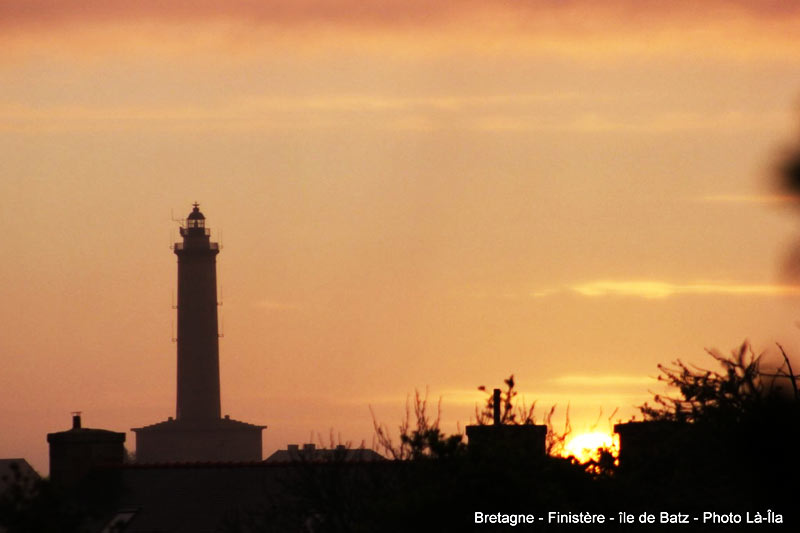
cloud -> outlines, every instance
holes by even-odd
[[[657,383],[656,378],[648,376],[628,375],[565,375],[553,379],[552,382],[562,385],[597,387],[612,387],[627,386],[650,385]]]
[[[575,133],[616,132],[643,134],[661,134],[705,128],[748,131],[766,127],[763,113],[735,125],[720,123],[714,113],[695,113],[681,122],[673,117],[667,127],[660,116],[624,122],[600,114],[568,116],[563,120],[534,118],[555,104],[592,103],[598,96],[548,91],[513,94],[406,96],[366,93],[322,93],[298,96],[257,96],[247,95],[222,102],[197,95],[192,102],[183,101],[172,104],[134,103],[119,105],[100,102],[80,105],[51,103],[38,105],[0,102],[0,130],[17,130],[22,128],[55,129],[79,128],[128,129],[146,124],[150,128],[178,128],[183,127],[234,130],[246,127],[262,129],[325,129],[348,123],[372,129],[411,131],[446,131],[454,129],[499,132],[571,132]],[[691,200],[697,202],[726,203],[796,203],[800,197],[788,195],[709,195]]]
[[[608,297],[631,297],[658,300],[676,296],[743,296],[766,297],[800,296],[800,285],[788,284],[753,284],[724,281],[704,281],[684,284],[654,280],[599,280],[559,287],[539,288],[525,292],[498,292],[484,291],[457,293],[463,296],[479,299],[506,300],[519,299],[525,297],[533,299],[542,299],[565,294],[575,294],[589,298]]]
[[[140,0],[133,2],[122,0],[83,0],[79,3],[72,0],[0,0],[0,19],[6,23],[67,23],[125,21],[144,19],[161,21],[219,19],[239,19],[254,22],[294,23],[313,24],[322,22],[345,23],[387,23],[397,24],[410,21],[421,22],[437,18],[453,16],[458,10],[456,2],[441,2],[431,3],[418,0],[386,0],[380,1],[346,0],[229,0],[222,2],[215,0]],[[465,0],[463,6],[476,5],[474,1]]]
[[[637,0],[573,0],[565,2],[546,0],[500,0],[490,3],[479,0],[444,0],[433,2],[426,0],[233,0],[139,0],[135,2],[118,0],[0,0],[0,19],[7,24],[31,22],[129,19],[133,18],[168,19],[238,18],[259,21],[317,23],[321,22],[386,24],[424,24],[439,20],[456,18],[471,13],[482,13],[488,10],[505,13],[522,22],[530,22],[529,18],[544,15],[560,15],[568,18],[591,13],[603,16],[600,20],[585,19],[584,30],[601,26],[603,19],[625,19],[643,25],[653,25],[665,20],[714,20],[743,17],[774,21],[800,15],[800,7],[794,2],[777,2],[773,0],[709,0],[703,3],[703,10],[698,10],[694,0],[676,0],[668,3]]]
[[[480,0],[269,0],[81,0],[0,0],[0,30],[3,36],[37,34],[27,45],[55,44],[52,35],[58,32],[78,33],[111,27],[128,30],[135,38],[160,27],[164,32],[148,36],[149,45],[160,46],[171,40],[193,48],[208,35],[211,26],[220,26],[222,38],[247,46],[264,39],[271,41],[292,33],[294,46],[304,46],[322,39],[340,46],[351,36],[361,39],[378,35],[373,44],[383,43],[390,32],[402,35],[407,46],[420,44],[429,54],[433,46],[468,43],[486,53],[504,48],[518,51],[531,43],[536,49],[596,55],[650,53],[657,49],[665,51],[717,52],[750,55],[757,51],[774,57],[776,50],[794,51],[794,36],[800,14],[800,4],[767,0],[707,0],[700,11],[695,1],[589,0],[498,0],[490,3]],[[96,47],[109,48],[121,35],[91,39]],[[62,43],[76,47],[76,39],[67,38]]]
[[[692,201],[703,203],[743,204],[796,204],[800,203],[800,196],[787,194],[760,194],[724,194],[722,195],[707,195],[694,199]]]
[[[631,297],[638,297],[650,299],[661,299],[681,295],[727,295],[750,296],[789,296],[800,295],[800,285],[746,284],[715,282],[705,282],[686,284],[678,284],[666,282],[641,280],[639,281],[596,281],[572,286],[571,290],[580,295],[590,297],[612,296]]]
[[[641,392],[620,392],[612,390],[607,392],[595,391],[558,391],[538,390],[534,392],[521,392],[518,401],[524,402],[529,406],[536,400],[537,410],[548,408],[553,405],[559,405],[565,407],[569,404],[573,407],[578,406],[596,407],[604,404],[611,405],[630,405],[647,399],[649,395],[646,386],[657,384],[655,380],[651,378],[647,382],[637,383],[628,383],[624,385],[641,385]],[[442,392],[440,396],[443,405],[470,406],[483,406],[488,397],[487,393],[475,390],[464,390],[450,389]],[[386,403],[397,404],[404,400],[397,397],[387,397],[382,399]],[[372,404],[381,403],[370,400]],[[430,396],[429,401],[433,398],[439,397]],[[579,386],[583,384],[572,384]]]
[[[79,105],[50,103],[37,105],[0,102],[0,130],[16,129],[23,125],[64,128],[79,124],[104,125],[111,128],[126,128],[136,124],[147,123],[149,127],[166,126],[172,128],[178,123],[190,123],[194,127],[230,128],[243,123],[254,126],[291,128],[296,127],[327,127],[341,123],[345,117],[380,129],[427,130],[449,127],[462,115],[502,107],[546,104],[556,101],[575,100],[578,94],[550,92],[472,96],[448,95],[444,96],[414,97],[348,93],[343,94],[325,93],[301,96],[246,96],[221,102],[181,102],[173,105],[148,103],[120,105],[97,103]],[[381,120],[370,120],[375,115]]]
[[[254,306],[258,308],[266,309],[271,310],[296,310],[301,308],[301,305],[296,303],[283,302],[268,300],[263,300],[255,303]]]
[[[529,296],[535,298],[543,298],[554,294],[560,291],[556,289],[542,289],[540,290],[536,290],[529,293]]]
[[[582,133],[625,133],[666,134],[691,131],[743,131],[772,128],[783,117],[780,112],[769,112],[747,113],[739,111],[706,112],[656,112],[649,116],[634,118],[622,116],[614,116],[594,111],[589,113],[576,114],[570,118],[547,121],[538,117],[534,120],[514,114],[491,114],[477,117],[469,124],[473,129],[491,131],[562,131]]]

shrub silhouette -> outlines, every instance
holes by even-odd
[[[654,396],[654,405],[644,404],[640,409],[646,420],[666,420],[680,422],[705,422],[724,421],[730,423],[745,420],[755,412],[796,404],[800,399],[798,392],[798,380],[800,376],[793,373],[790,360],[782,347],[778,345],[784,361],[782,366],[772,373],[762,369],[763,354],[757,356],[747,340],[727,357],[715,350],[706,351],[719,365],[722,370],[711,370],[687,365],[680,360],[675,361],[672,367],[659,364],[660,375],[658,379],[679,391],[680,396]]]
[[[417,389],[414,396],[413,409],[410,398],[407,399],[405,416],[399,427],[399,445],[395,445],[389,429],[385,425],[378,422],[373,411],[372,415],[378,451],[394,460],[408,460],[433,459],[450,457],[464,453],[466,448],[464,443],[462,434],[445,435],[440,428],[441,412],[441,398],[438,403],[436,416],[432,417],[428,412],[428,390],[423,397]]]
[[[774,371],[767,369],[762,355],[757,355],[746,341],[728,355],[712,350],[707,351],[717,365],[716,369],[703,368],[676,361],[671,366],[659,365],[661,380],[678,393],[673,395],[656,395],[652,403],[639,407],[646,421],[653,429],[650,456],[626,470],[624,460],[616,486],[622,495],[644,506],[655,502],[684,509],[734,511],[779,509],[785,512],[790,509],[786,465],[792,460],[798,441],[798,422],[800,418],[800,398],[797,385],[800,376],[794,373],[789,359],[782,347],[778,346],[784,363]]]

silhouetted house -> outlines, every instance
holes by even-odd
[[[493,425],[470,425],[466,427],[469,448],[471,452],[483,455],[524,454],[534,457],[544,457],[546,453],[546,446],[547,426],[535,424],[502,424],[500,414],[501,401],[499,389],[494,389],[493,408]]]
[[[218,244],[210,241],[210,231],[205,226],[205,218],[196,202],[180,231],[183,241],[174,244],[174,252],[178,258],[178,298],[177,367],[177,400],[176,417],[151,425],[132,429],[136,434],[137,462],[249,461],[260,461],[262,457],[262,431],[266,426],[256,425],[221,417],[220,397],[218,320],[217,313],[216,256],[219,252]]]
[[[315,444],[305,444],[301,447],[296,444],[289,444],[286,450],[278,450],[268,457],[265,462],[272,463],[311,462],[342,461],[349,462],[372,461],[383,461],[387,459],[373,450],[364,448],[350,449],[343,445],[339,445],[332,449],[320,448],[316,448]]]
[[[108,528],[115,522],[124,522],[123,533],[198,533],[274,531],[279,532],[310,532],[331,530],[320,525],[323,520],[319,490],[334,499],[373,485],[375,478],[381,479],[396,466],[391,461],[356,461],[345,463],[334,461],[296,462],[261,462],[255,463],[129,464],[114,469],[116,503],[110,507],[101,523]]]
[[[546,456],[546,445],[547,425],[524,424],[522,425],[471,425],[466,427],[469,450],[481,453],[486,452],[490,454],[494,453],[519,452],[542,457]]]
[[[287,495],[287,487],[291,487],[294,479],[291,470],[281,465],[268,465],[260,463],[200,463],[188,464],[128,465],[115,470],[117,501],[100,523],[111,532],[115,526],[126,533],[209,533],[223,531],[256,531],[241,526],[265,519],[276,520],[291,501],[291,496]]]
[[[622,423],[614,425],[614,431],[620,436],[619,463],[621,468],[639,467],[651,463],[659,462],[663,467],[668,458],[673,457],[685,450],[687,425],[678,422],[657,420],[659,421],[643,421]]]
[[[53,483],[67,487],[80,483],[94,468],[123,465],[125,456],[124,443],[126,435],[122,433],[99,429],[82,428],[80,413],[73,413],[73,424],[70,430],[48,434],[50,465],[50,477]]]

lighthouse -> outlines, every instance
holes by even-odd
[[[218,331],[216,272],[216,257],[219,252],[218,244],[210,241],[210,230],[205,227],[205,218],[199,209],[199,204],[195,203],[180,232],[183,240],[173,246],[178,259],[177,342],[177,401],[176,420],[214,420],[220,418],[219,338]]]
[[[261,434],[265,426],[246,423],[221,415],[220,366],[216,274],[216,259],[219,252],[219,244],[211,241],[210,232],[198,203],[194,203],[191,211],[180,229],[181,241],[174,244],[173,249],[178,263],[177,340],[177,395],[175,416],[159,423],[132,429],[136,435],[136,458],[139,463],[235,461],[260,461],[262,454]]]

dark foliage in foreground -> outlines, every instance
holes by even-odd
[[[768,508],[784,514],[784,525],[737,526],[735,530],[798,530],[791,503],[794,472],[791,461],[799,442],[800,400],[797,389],[798,376],[794,374],[788,359],[776,371],[768,372],[746,342],[729,356],[709,351],[720,370],[700,369],[678,362],[671,367],[661,366],[662,378],[678,393],[674,397],[655,396],[653,404],[641,407],[645,420],[641,426],[652,437],[651,445],[640,458],[616,468],[610,455],[588,468],[576,462],[551,456],[533,457],[524,450],[496,449],[496,453],[478,454],[462,443],[461,435],[447,436],[438,429],[438,418],[427,417],[426,402],[417,395],[413,421],[401,424],[401,444],[392,455],[399,459],[382,464],[351,466],[332,464],[306,465],[306,475],[294,486],[301,505],[311,510],[312,519],[297,527],[297,532],[310,525],[313,531],[480,531],[507,530],[508,526],[475,526],[472,522],[475,511],[490,513],[600,512],[613,515],[622,510],[635,513],[669,511],[700,514],[704,511],[765,513]],[[537,525],[536,530],[561,531],[631,531],[630,526]],[[503,403],[502,420],[508,423],[527,423],[531,411]],[[721,531],[720,526],[691,525],[681,531]],[[647,526],[647,531],[674,531],[675,525],[662,526]]]
[[[35,479],[24,476],[19,468],[12,467],[12,479],[6,480],[8,484],[6,490],[0,492],[0,532],[6,533],[96,533],[99,529],[99,519],[108,513],[108,509],[114,502],[119,490],[119,477],[117,472],[106,470],[93,472],[77,486],[66,489],[55,484],[49,479]]]
[[[744,343],[728,356],[712,350],[708,352],[718,366],[717,370],[694,367],[677,360],[671,367],[660,366],[662,380],[679,393],[675,396],[655,396],[653,405],[646,404],[640,408],[645,418],[662,436],[656,453],[651,457],[619,472],[620,483],[628,484],[627,491],[643,486],[662,502],[689,503],[699,509],[760,510],[781,508],[785,511],[792,509],[794,475],[793,460],[800,441],[800,398],[798,380],[782,347],[778,346],[783,357],[783,365],[775,370],[767,370],[761,355],[756,355],[748,343]]]
[[[641,406],[645,420],[632,427],[645,437],[618,468],[607,454],[592,466],[549,455],[535,456],[526,449],[499,445],[482,450],[470,449],[460,434],[448,435],[439,428],[439,416],[429,415],[427,399],[417,394],[400,426],[400,440],[393,444],[386,429],[376,423],[379,441],[384,438],[384,452],[395,460],[371,462],[349,462],[344,452],[321,461],[300,461],[285,468],[285,492],[255,508],[232,509],[217,530],[230,533],[281,532],[390,532],[508,531],[510,526],[473,525],[474,512],[503,513],[592,512],[615,516],[620,510],[632,513],[668,511],[699,514],[704,511],[765,513],[768,508],[784,515],[783,526],[680,526],[550,525],[537,522],[534,527],[515,529],[545,531],[800,531],[794,510],[795,454],[800,442],[800,397],[797,378],[785,354],[783,366],[770,372],[746,343],[728,356],[709,351],[718,369],[703,369],[679,362],[661,368],[662,378],[675,392],[674,396],[656,396],[652,404]],[[87,480],[81,495],[60,493],[47,482],[28,484],[22,480],[0,498],[0,525],[11,531],[83,531],[101,509],[113,508],[102,503],[113,496],[115,484],[108,471],[103,479]],[[500,420],[522,426],[533,422],[532,409],[514,407],[513,379],[508,379]]]
[[[62,493],[47,480],[26,478],[17,465],[12,465],[12,479],[7,480],[7,489],[0,494],[0,531],[6,531],[10,533],[68,533],[84,531],[82,527],[85,516],[84,512],[68,502]]]
[[[772,373],[764,369],[762,363],[763,355],[756,355],[747,341],[727,356],[713,350],[706,351],[719,364],[720,370],[705,369],[688,365],[679,360],[673,363],[673,367],[658,365],[661,372],[659,378],[681,394],[676,397],[655,395],[654,405],[645,404],[640,409],[647,420],[664,420],[680,422],[716,423],[733,424],[749,420],[755,413],[795,406],[800,400],[798,389],[799,375],[794,374],[790,360],[779,344],[784,364]]]

